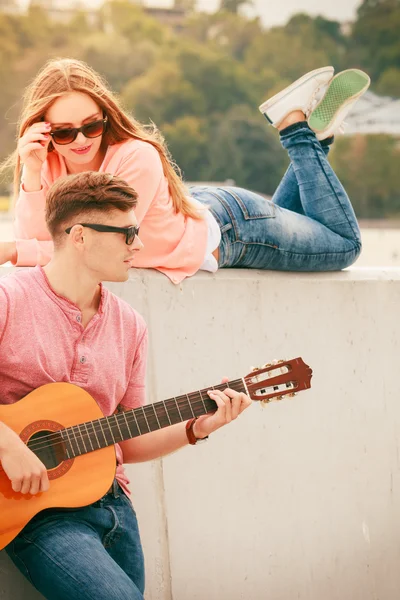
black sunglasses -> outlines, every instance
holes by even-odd
[[[107,121],[107,117],[84,125],[79,128],[67,128],[55,130],[50,132],[54,142],[60,145],[66,145],[74,142],[81,131],[85,137],[90,139],[98,137],[102,135],[105,129]]]
[[[99,232],[108,232],[123,233],[126,237],[125,241],[127,245],[132,245],[135,238],[139,233],[139,227],[135,227],[133,226],[125,228],[116,227],[98,224],[79,223],[79,225],[95,230]],[[69,234],[73,226],[71,226],[65,230],[65,233]]]

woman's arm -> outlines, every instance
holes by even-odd
[[[125,180],[138,194],[138,203],[135,212],[137,219],[140,224],[150,207],[155,197],[163,184],[167,185],[166,183],[161,160],[158,151],[149,143],[142,142],[139,146],[136,146],[122,162],[115,175]]]
[[[50,239],[45,220],[46,193],[49,187],[43,182],[40,190],[36,191],[28,192],[24,189],[24,183],[20,187],[20,192],[17,199],[15,207],[14,226],[15,237],[17,238],[30,240],[35,238],[41,240],[46,240]]]

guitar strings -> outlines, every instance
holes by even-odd
[[[70,444],[72,450],[73,449],[72,442],[74,442],[80,451],[81,449],[77,440],[78,439],[66,440],[56,441],[65,429],[61,429],[48,435],[44,436],[34,444],[32,444],[28,447],[33,451],[39,451],[43,449],[47,449],[50,444],[53,448],[57,446],[64,445],[67,440]],[[136,415],[129,411],[109,416],[111,417],[119,417],[122,425],[127,424],[129,430],[129,424],[135,424],[142,435],[142,433],[138,424]],[[106,441],[108,440],[104,435],[100,421],[103,418],[107,419],[107,417],[103,417],[88,423],[92,423],[94,434],[101,433]],[[81,441],[85,445],[83,437],[85,434],[89,440],[89,431],[81,431],[80,427],[86,425],[83,423],[65,428],[72,430],[78,428],[77,434],[81,436]],[[186,404],[183,397],[182,397],[172,398],[162,402],[163,405],[167,402],[173,402],[175,406],[175,412],[181,413],[175,405],[181,403],[181,407]],[[141,415],[142,424],[143,423],[158,423],[155,414],[151,417],[150,415],[146,415],[147,422],[144,419],[144,415]],[[195,407],[198,405],[204,408],[204,403],[202,399],[191,401],[191,406]],[[234,382],[229,382],[229,388],[234,389],[233,385],[242,384],[241,379]],[[107,445],[109,446],[118,443],[116,440]],[[76,456],[65,459],[61,462],[75,458]],[[155,406],[152,404],[141,407],[143,409],[149,406]],[[0,472],[4,472],[4,470],[0,464]],[[91,448],[88,452],[94,451],[96,449]],[[222,389],[226,389],[226,385],[222,385]],[[95,429],[95,425],[99,425],[99,429]],[[194,392],[187,395],[196,394],[198,392]],[[183,419],[179,422],[183,422],[188,419]],[[211,400],[208,395],[206,400]],[[173,423],[169,423],[164,427],[166,427]],[[138,409],[131,409],[132,411],[136,411]],[[154,430],[160,429],[158,426]],[[150,434],[151,431],[145,432]],[[242,390],[234,390],[238,392]],[[203,413],[207,415],[211,413]],[[54,439],[54,443],[50,442]],[[41,443],[46,440],[46,443]],[[214,386],[215,389],[218,386]],[[72,435],[75,435],[74,431]]]
[[[113,427],[120,425],[124,426],[127,422],[137,425],[139,432],[140,430],[138,420],[146,426],[146,421],[150,423],[157,424],[157,415],[164,420],[166,419],[160,415],[146,413],[144,409],[154,405],[144,405],[143,407],[126,411],[106,417],[102,417],[92,421],[71,426],[58,430],[40,438],[28,447],[32,450],[38,450],[48,447],[48,443],[55,439],[56,441],[62,431],[70,430],[72,436],[77,435],[89,437],[93,432],[103,434],[102,426],[100,421],[105,419],[108,427],[112,427],[107,421],[107,419],[115,418],[117,420]],[[180,408],[187,408],[186,403],[181,402],[170,399],[164,402],[171,402],[172,407],[169,407],[169,412],[177,413],[181,416]],[[195,408],[198,406],[204,407],[204,403],[202,399],[191,401],[191,406]],[[89,425],[93,431],[80,429]],[[177,422],[182,422],[191,418],[191,415],[187,418],[182,418]],[[165,426],[172,424],[168,421]],[[137,414],[130,411],[139,411]],[[212,400],[207,396],[207,400]],[[77,442],[74,438],[71,440]]]
[[[116,423],[117,425],[121,424],[123,425],[128,424],[128,418],[131,423],[135,423],[140,431],[137,421],[137,416],[131,411],[142,410],[143,414],[139,415],[139,419],[143,419],[157,423],[157,419],[155,415],[150,415],[145,413],[146,408],[151,407],[154,409],[155,404],[149,404],[141,407],[106,417],[105,416],[93,421],[89,422],[91,425],[95,434],[99,433],[104,436],[100,420],[115,417],[120,419],[121,423]],[[54,446],[65,443],[66,440],[56,441],[62,432],[68,429],[72,430],[72,434],[75,435],[74,429],[78,429],[77,434],[82,436],[85,435],[89,438],[89,431],[81,431],[80,427],[86,426],[82,423],[62,429],[42,437],[28,447],[33,451],[38,451],[49,447],[51,440],[55,441]],[[187,408],[187,400],[190,400],[190,396],[199,394],[199,392],[191,392],[191,393],[166,400],[156,404],[163,405],[166,409],[166,403],[173,403],[173,410],[181,415],[179,408]],[[239,379],[205,389],[200,391],[200,397],[203,390],[207,400],[212,400],[207,393],[207,389],[225,389],[229,387],[239,392],[243,392],[243,381]],[[204,402],[201,397],[200,399],[191,401],[190,405],[194,407],[199,404],[204,409]],[[95,425],[100,426],[96,431]],[[241,389],[234,389],[239,385]],[[75,441],[79,449],[79,445],[75,438]],[[0,466],[0,471],[4,470]],[[182,422],[188,419],[182,419]],[[71,445],[71,440],[68,440]]]

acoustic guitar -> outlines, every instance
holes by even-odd
[[[312,371],[300,357],[255,369],[243,378],[105,417],[96,402],[86,391],[77,386],[67,383],[51,383],[37,389],[13,405],[0,405],[0,420],[17,433],[23,441],[45,465],[51,482],[48,492],[33,495],[14,492],[10,482],[0,464],[0,549],[4,549],[38,512],[48,508],[71,508],[89,505],[102,497],[110,487],[116,473],[116,457],[114,444],[199,416],[215,412],[217,405],[207,394],[208,389],[223,389],[229,387],[237,391],[246,393],[254,400],[266,403],[294,395],[299,391],[310,388]]]

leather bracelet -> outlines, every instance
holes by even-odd
[[[208,436],[207,436],[203,438],[197,438],[194,433],[193,429],[194,425],[197,420],[197,418],[191,418],[186,424],[186,433],[188,441],[190,445],[195,445],[204,441],[208,440]]]

